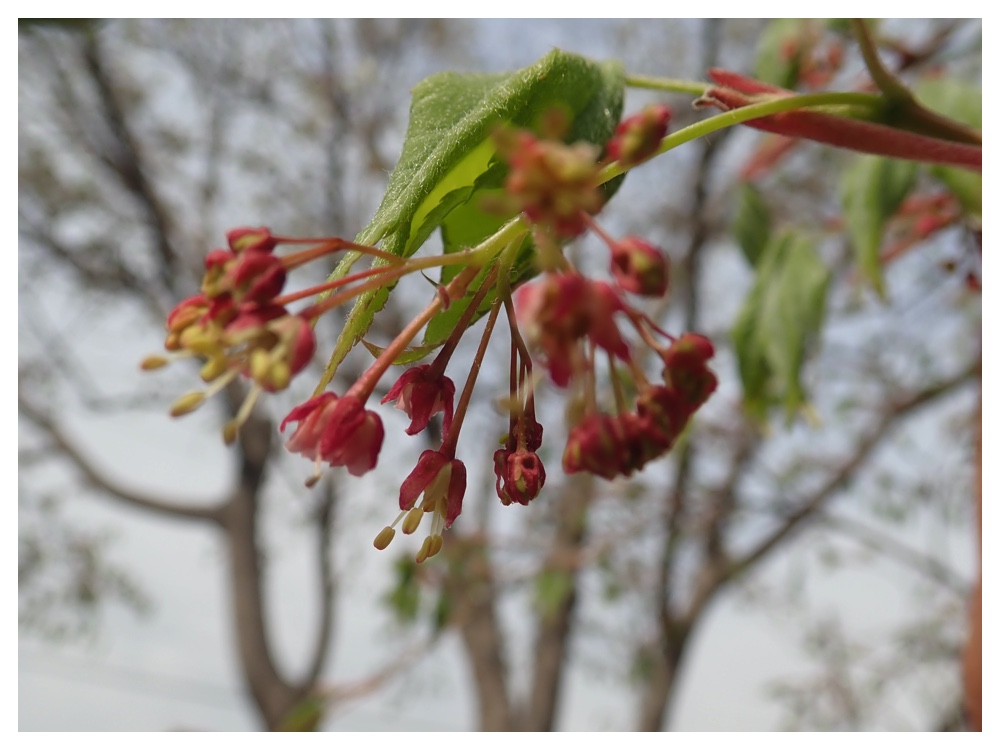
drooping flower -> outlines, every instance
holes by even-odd
[[[455,392],[455,385],[451,379],[443,375],[433,376],[433,365],[421,365],[410,368],[401,376],[380,403],[396,402],[396,408],[411,418],[411,423],[406,430],[407,434],[414,435],[425,429],[431,417],[443,411],[442,431],[447,435],[453,416],[453,404]]]
[[[628,423],[624,418],[597,413],[585,417],[570,430],[562,462],[564,471],[569,474],[585,471],[610,480],[617,476],[629,474],[630,456]]]
[[[505,506],[515,502],[525,506],[538,496],[545,482],[546,476],[543,463],[534,451],[526,450],[500,448],[494,454],[494,470],[496,477],[496,490],[499,498]]]
[[[714,356],[714,348],[710,340],[703,336],[691,333],[685,333],[672,344],[663,355],[664,368],[663,373],[664,381],[677,393],[691,413],[698,409],[718,387],[717,376],[707,367],[707,361]]]
[[[292,410],[280,424],[282,433],[290,422],[298,422],[298,426],[286,445],[289,451],[301,454],[317,462],[317,472],[312,479],[313,484],[318,477],[318,464],[326,461],[331,467],[344,466],[353,476],[360,476],[376,467],[384,436],[384,429],[380,419],[375,412],[365,409],[359,398],[349,395],[339,398],[330,391],[310,399]]]
[[[549,274],[535,282],[522,286],[517,293],[517,314],[527,340],[544,354],[543,362],[556,385],[565,387],[571,379],[584,365],[583,354],[579,342],[586,336],[597,346],[622,359],[629,359],[629,349],[614,319],[614,314],[624,308],[618,293],[604,282],[593,282],[577,273]]]
[[[374,546],[383,550],[391,541],[395,533],[395,526],[402,520],[403,534],[412,534],[417,530],[425,513],[432,513],[431,532],[425,539],[416,558],[419,563],[437,554],[443,546],[442,532],[450,527],[461,512],[467,481],[467,473],[463,462],[442,451],[426,450],[420,456],[415,467],[401,485],[399,499],[400,514],[392,525],[384,528],[376,538]],[[418,506],[417,500],[422,494],[423,499]]]

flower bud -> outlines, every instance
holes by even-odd
[[[229,231],[226,236],[229,246],[234,253],[239,254],[250,251],[269,253],[273,251],[278,244],[267,227],[259,228],[239,228]]]
[[[669,259],[659,248],[638,237],[628,236],[614,243],[611,250],[611,272],[620,287],[626,291],[645,296],[661,297],[667,292],[669,277]]]
[[[633,166],[649,158],[655,154],[667,132],[671,114],[669,108],[661,104],[648,106],[640,112],[622,121],[618,126],[614,135],[607,145],[607,158],[612,161],[618,161],[621,166]]]

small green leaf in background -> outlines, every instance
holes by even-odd
[[[840,185],[841,199],[848,230],[861,272],[882,299],[886,299],[886,292],[879,254],[886,223],[899,207],[914,186],[917,174],[917,165],[912,162],[889,159],[877,156],[863,156],[855,159],[842,176]]]
[[[419,584],[416,577],[417,569],[417,564],[411,557],[399,557],[395,565],[396,584],[386,597],[386,602],[400,623],[411,624],[416,620],[420,609],[421,594]]]
[[[309,696],[294,706],[281,722],[279,726],[279,731],[288,732],[310,732],[315,731],[324,717],[325,709],[324,703],[317,697]]]
[[[811,22],[807,19],[784,18],[771,20],[759,37],[754,78],[783,88],[794,89],[798,82],[802,56],[809,42],[808,37],[812,33]]]
[[[919,101],[927,107],[977,129],[982,129],[982,87],[955,79],[935,78],[922,81],[915,87],[915,93]],[[935,165],[929,168],[930,173],[948,187],[956,197],[966,212],[981,219],[982,213],[982,174],[958,168]]]
[[[751,266],[756,266],[771,234],[771,214],[759,191],[750,184],[743,184],[741,189],[736,217],[733,226],[734,233],[744,254]]]
[[[573,584],[573,580],[569,573],[561,570],[544,570],[538,574],[535,583],[535,603],[543,618],[552,618],[570,594]]]
[[[371,222],[357,237],[359,244],[374,245],[405,258],[413,254],[454,209],[469,202],[483,190],[499,187],[507,171],[497,161],[491,133],[500,124],[528,127],[553,108],[561,108],[570,118],[567,141],[583,140],[602,145],[610,138],[621,116],[624,97],[624,70],[618,62],[597,62],[555,49],[533,65],[510,74],[464,74],[449,72],[434,75],[414,86],[408,129],[399,161],[389,181],[384,199]],[[382,289],[360,296],[341,333],[324,377],[327,382],[341,361],[366,332],[375,313],[384,306],[389,290]],[[349,254],[332,274],[330,279],[345,277],[359,255]],[[479,242],[492,234],[485,227]]]
[[[744,390],[745,406],[752,415],[763,420],[771,406],[783,403],[787,419],[791,420],[806,400],[801,381],[801,371],[811,344],[818,334],[824,317],[826,294],[831,274],[819,257],[810,239],[799,234],[786,232],[773,238],[765,248],[758,262],[756,280],[737,319],[732,334]]]

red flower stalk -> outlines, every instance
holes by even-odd
[[[432,371],[433,365],[421,365],[410,368],[401,376],[382,400],[383,404],[395,400],[397,409],[406,413],[412,422],[406,430],[407,434],[414,435],[425,429],[433,415],[443,411],[442,429],[444,434],[448,433],[452,421],[455,386],[451,379],[442,375],[435,376]]]
[[[611,247],[611,271],[618,285],[626,291],[645,296],[662,297],[667,291],[669,279],[669,260],[662,250],[638,237],[628,236],[613,243]]]
[[[887,125],[846,117],[810,111],[790,111],[747,121],[747,126],[796,138],[802,138],[861,152],[923,162],[955,165],[982,172],[982,146],[927,136]],[[726,70],[713,69],[708,72],[721,86],[710,88],[700,102],[728,110],[751,105],[775,96],[794,96],[793,92],[754,80]]]
[[[607,160],[618,161],[621,166],[635,166],[654,155],[667,132],[671,114],[669,108],[661,104],[648,106],[640,112],[622,121],[617,127],[615,133],[607,145]]]

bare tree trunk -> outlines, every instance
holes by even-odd
[[[495,607],[498,597],[487,552],[487,540],[481,536],[452,539],[446,548],[451,564],[444,590],[455,608],[452,618],[460,633],[472,670],[479,715],[478,726],[481,731],[510,731],[516,722],[508,691],[506,665],[503,654],[503,636],[497,621]]]
[[[229,558],[233,621],[240,663],[249,693],[257,707],[266,727],[271,730],[279,728],[302,695],[282,678],[273,660],[264,614],[261,561],[257,539],[258,498],[274,433],[273,424],[267,419],[252,417],[241,430],[238,443],[240,453],[238,482],[227,508],[224,525]],[[231,402],[239,401],[243,388],[232,387],[228,394]]]
[[[668,721],[678,675],[686,650],[686,644],[691,630],[671,620],[662,624],[661,631],[665,636],[661,644],[661,650],[653,661],[652,671],[646,689],[642,695],[637,730],[642,731],[661,731]]]
[[[529,703],[526,709],[523,729],[527,731],[553,731],[561,697],[569,643],[577,601],[578,572],[581,567],[578,558],[586,535],[588,511],[593,498],[594,482],[592,475],[585,474],[569,478],[562,489],[558,510],[558,525],[553,545],[541,574],[564,576],[565,589],[558,601],[543,609],[539,619],[534,654],[534,670]]]

